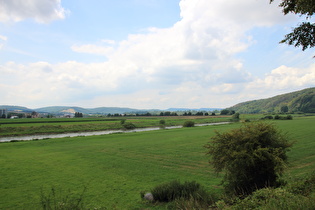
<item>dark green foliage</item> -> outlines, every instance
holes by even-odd
[[[151,192],[153,196],[155,201],[162,202],[171,202],[178,199],[182,199],[187,200],[192,199],[197,201],[208,202],[210,199],[208,194],[200,184],[194,181],[188,182],[184,182],[182,185],[179,180],[175,180],[168,183],[161,184],[153,188]]]
[[[286,119],[288,120],[292,120],[293,119],[292,115],[287,115]]]
[[[303,90],[276,96],[271,98],[251,101],[240,103],[234,106],[229,108],[234,110],[239,113],[271,113],[273,112],[278,113],[282,111],[290,110],[290,112],[298,112],[311,113],[315,113],[315,88],[309,88]],[[283,107],[285,103],[287,107]]]
[[[124,123],[123,126],[125,129],[133,129],[137,127],[132,123],[128,122],[126,123]]]
[[[267,119],[273,119],[273,116],[269,115],[266,116],[260,119],[264,119],[262,120]]]
[[[276,120],[292,120],[293,118],[291,115],[283,116],[276,115],[274,118]]]
[[[294,28],[293,32],[289,33],[290,34],[285,35],[285,39],[284,39],[279,43],[286,43],[289,45],[294,45],[295,47],[299,47],[301,46],[303,51],[307,49],[307,48],[311,48],[315,46],[315,25],[314,23],[306,22],[302,22],[298,27]]]
[[[207,154],[211,156],[210,164],[212,165],[217,173],[224,171],[225,175],[223,180],[225,183],[225,189],[227,193],[244,194],[249,194],[257,189],[263,188],[268,186],[273,187],[279,184],[278,179],[283,173],[287,159],[286,152],[292,144],[288,142],[287,136],[281,133],[274,125],[261,122],[256,123],[245,123],[238,129],[231,130],[230,132],[222,133],[216,132],[216,135],[212,137],[212,141],[205,145],[208,150]]]
[[[192,121],[185,121],[183,125],[183,127],[194,127],[195,123]]]
[[[198,112],[194,114],[197,116],[203,116],[204,114],[204,112]]]
[[[231,115],[235,114],[235,111],[233,110],[227,109],[223,109],[222,111],[221,109],[220,115]]]
[[[121,125],[125,124],[126,120],[127,119],[121,119],[120,121]]]
[[[229,110],[225,109],[223,109],[222,111],[221,109],[220,115],[228,115],[229,114]]]
[[[83,113],[77,112],[76,111],[74,117],[83,117]]]
[[[233,122],[237,122],[240,121],[240,114],[238,113],[234,113],[236,114],[233,114],[231,121]]]
[[[165,129],[166,125],[164,124],[166,123],[165,120],[160,120],[159,122],[159,126],[161,129]]]
[[[297,27],[293,29],[293,31],[285,36],[285,38],[279,43],[286,43],[289,45],[293,45],[297,47],[301,46],[303,51],[308,48],[311,48],[315,46],[315,24],[310,22],[311,18],[313,15],[315,11],[315,1],[313,0],[282,0],[282,1],[279,6],[283,8],[283,12],[285,15],[289,13],[299,14],[300,16],[305,15],[308,21],[300,23]],[[271,3],[275,0],[270,0]]]
[[[285,113],[289,111],[288,106],[287,105],[283,105],[282,107],[281,105],[280,111],[283,113]]]
[[[160,120],[159,123],[161,125],[165,125],[165,120]]]
[[[311,16],[314,14],[315,10],[315,2],[312,0],[282,0],[282,1],[279,6],[283,7],[283,13],[286,14],[290,13],[291,12],[296,14],[300,14],[304,15]],[[273,0],[269,1],[271,2],[275,1]]]

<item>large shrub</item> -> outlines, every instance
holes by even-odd
[[[231,121],[233,122],[237,122],[240,121],[240,114],[238,113],[234,113],[236,114],[233,114]]]
[[[259,122],[257,123],[245,123],[239,128],[224,133],[216,132],[216,135],[212,137],[212,141],[205,145],[211,158],[210,162],[217,173],[224,171],[225,175],[223,180],[225,184],[225,189],[227,193],[234,193],[238,195],[243,194],[249,194],[257,189],[263,188],[269,186],[276,186],[279,184],[278,179],[283,173],[287,159],[286,152],[292,144],[288,142],[288,137],[277,129],[274,125],[263,122]]]
[[[136,127],[133,123],[127,122],[126,124],[125,122],[122,126],[126,129],[135,129]]]
[[[194,127],[195,123],[192,121],[185,121],[183,125],[183,127]]]

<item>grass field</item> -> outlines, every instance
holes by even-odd
[[[175,179],[183,181],[190,181],[194,180],[205,186],[208,191],[221,191],[220,181],[222,177],[216,177],[208,163],[208,158],[203,147],[214,134],[214,130],[225,131],[239,127],[240,123],[226,125],[186,128],[135,133],[115,134],[99,136],[56,139],[22,142],[0,143],[0,192],[1,196],[0,203],[0,209],[39,209],[41,191],[49,192],[53,187],[62,193],[69,194],[68,190],[75,194],[80,194],[86,186],[85,202],[90,208],[129,209],[153,208],[140,200],[140,191],[148,191],[158,184],[171,181]],[[302,176],[312,171],[315,167],[315,117],[301,117],[293,120],[277,121],[272,121],[282,130],[289,133],[289,135],[296,143],[288,155],[290,163],[285,177],[289,179],[296,176]]]

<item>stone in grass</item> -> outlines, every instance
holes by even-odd
[[[143,198],[146,200],[150,201],[154,201],[154,197],[153,197],[152,193],[146,193]]]

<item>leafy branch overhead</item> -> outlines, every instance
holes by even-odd
[[[284,39],[279,42],[281,43],[285,43],[289,45],[293,45],[296,47],[302,47],[303,51],[307,49],[307,48],[311,48],[315,46],[315,23],[311,23],[310,20],[313,15],[314,15],[315,9],[315,1],[313,0],[282,0],[282,2],[278,5],[283,8],[283,12],[285,15],[289,13],[299,14],[301,16],[306,16],[306,21],[302,22],[298,26],[294,28],[292,32],[286,35]],[[275,0],[270,0],[270,4],[271,3]]]

